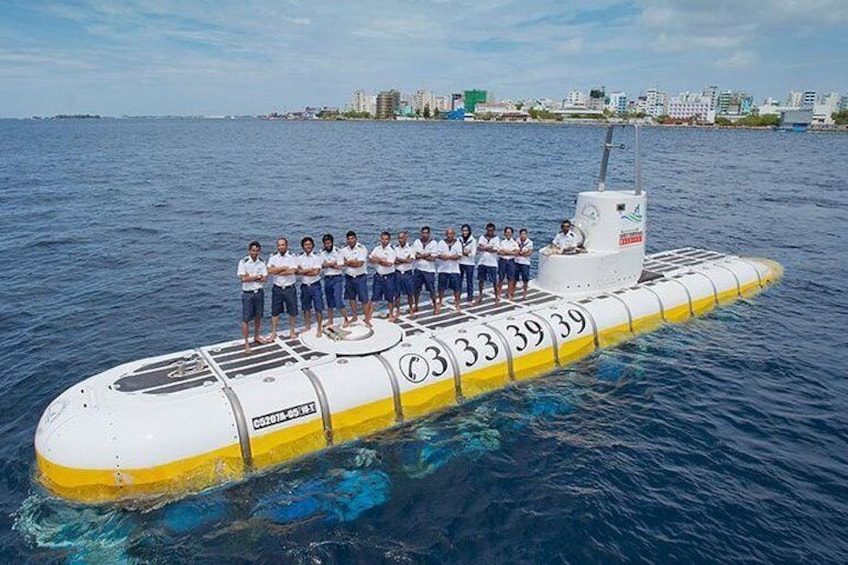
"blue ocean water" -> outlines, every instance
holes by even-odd
[[[700,319],[662,329],[538,379],[361,442],[345,445],[247,481],[163,505],[132,509],[76,507],[50,497],[34,484],[33,434],[40,414],[53,397],[80,379],[125,361],[237,337],[240,307],[234,266],[251,238],[269,248],[277,235],[296,237],[355,229],[372,245],[381,229],[455,226],[468,221],[478,232],[487,221],[527,228],[543,242],[571,212],[577,191],[594,188],[604,130],[596,128],[498,124],[269,122],[256,120],[92,120],[88,121],[0,121],[0,260],[7,269],[0,292],[0,556],[2,562],[198,562],[389,563],[590,562],[837,563],[848,556],[848,342],[846,336],[848,136],[669,128],[644,129],[644,181],[649,194],[649,251],[690,245],[779,260],[787,270],[781,285]],[[632,131],[616,133],[628,148],[613,155],[609,186],[624,186],[633,174]]]

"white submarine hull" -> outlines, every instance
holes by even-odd
[[[742,258],[688,247],[646,257],[645,270],[660,277],[617,289],[572,298],[533,287],[525,301],[486,301],[461,313],[447,312],[392,324],[376,319],[373,335],[354,344],[362,350],[362,341],[374,341],[379,352],[346,354],[346,342],[323,337],[324,352],[301,340],[278,340],[245,357],[240,340],[127,363],[82,381],[59,396],[47,407],[36,430],[35,447],[41,482],[53,493],[74,501],[93,503],[160,495],[177,496],[233,480],[339,443],[356,439],[518,381],[537,376],[667,322],[681,322],[738,298],[754,295],[781,276],[780,265],[766,260]]]

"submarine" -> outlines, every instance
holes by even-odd
[[[527,379],[537,377],[667,323],[680,323],[743,297],[751,297],[782,278],[782,267],[776,262],[687,246],[646,255],[647,193],[641,189],[638,125],[636,129],[636,173],[632,188],[607,191],[605,179],[612,144],[612,126],[607,132],[597,189],[578,193],[572,221],[581,240],[581,253],[563,254],[549,247],[540,249],[538,274],[524,299],[495,302],[488,292],[482,304],[389,322],[375,317],[371,326],[329,327],[320,338],[308,331],[294,339],[278,338],[246,355],[240,339],[125,363],[81,381],[60,394],[44,410],[35,433],[36,481],[56,496],[76,503],[97,504],[163,497],[177,498],[231,482],[337,445],[361,438]]]

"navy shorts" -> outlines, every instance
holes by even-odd
[[[461,288],[460,273],[439,273],[438,277],[439,287],[440,291],[452,290],[457,293],[459,293]]]
[[[515,265],[514,260],[511,260],[500,258],[498,268],[498,279],[500,280],[515,281]]]
[[[375,273],[373,277],[372,288],[372,301],[377,302],[384,300],[388,302],[393,302],[396,295],[396,287],[395,274],[382,275],[377,273]]]
[[[244,324],[256,318],[261,318],[264,312],[264,290],[260,288],[257,292],[249,291],[242,291],[242,320]]]
[[[304,311],[308,311],[313,310],[317,313],[323,312],[324,308],[324,303],[320,281],[311,284],[301,284],[301,306]]]
[[[343,295],[344,291],[344,277],[341,275],[336,275],[324,276],[324,287],[327,309],[340,308],[345,308]]]
[[[344,295],[346,300],[357,300],[360,302],[364,303],[368,302],[367,278],[364,274],[356,277],[345,275],[345,291]]]
[[[413,285],[416,293],[419,293],[424,286],[430,294],[434,294],[436,290],[435,285],[435,273],[431,272],[423,271],[416,269],[413,274],[414,280]]]
[[[525,264],[515,263],[516,279],[518,281],[529,282],[530,278],[530,264]]]
[[[399,295],[403,294],[408,296],[414,294],[415,289],[414,286],[414,279],[412,271],[402,272],[397,271],[395,276],[396,290],[396,294]]]
[[[276,317],[284,312],[291,316],[298,316],[297,293],[295,287],[291,286],[284,288],[277,285],[273,285],[272,292],[272,317]]]
[[[494,283],[496,280],[498,269],[497,267],[484,265],[478,265],[477,269],[478,271],[478,280],[482,282],[490,282]]]

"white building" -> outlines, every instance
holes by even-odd
[[[694,119],[700,122],[714,123],[715,119],[715,112],[713,108],[713,100],[700,94],[696,94],[688,92],[685,92],[667,99],[666,114],[672,118],[685,120],[690,119]]]
[[[431,113],[435,107],[435,98],[432,92],[427,89],[419,89],[412,97],[412,106],[413,110],[423,114],[426,107],[429,107]]]
[[[658,117],[667,113],[667,109],[668,97],[666,92],[653,88],[645,91],[637,100],[636,106],[637,110],[645,113],[653,117]]]
[[[374,116],[376,113],[376,95],[370,95],[361,89],[354,92],[349,107],[350,110],[356,112],[366,112]]]
[[[609,96],[609,101],[606,105],[606,109],[618,115],[625,115],[628,110],[628,97],[626,92],[612,92]]]
[[[575,89],[571,89],[568,93],[564,101],[563,102],[563,106],[574,107],[581,107],[586,105],[587,96],[583,93]]]
[[[801,108],[803,99],[803,92],[797,91],[790,91],[785,105],[790,108]]]
[[[842,97],[836,93],[830,93],[823,96],[813,104],[813,124],[832,125],[835,123],[832,117],[832,114],[839,112]]]

